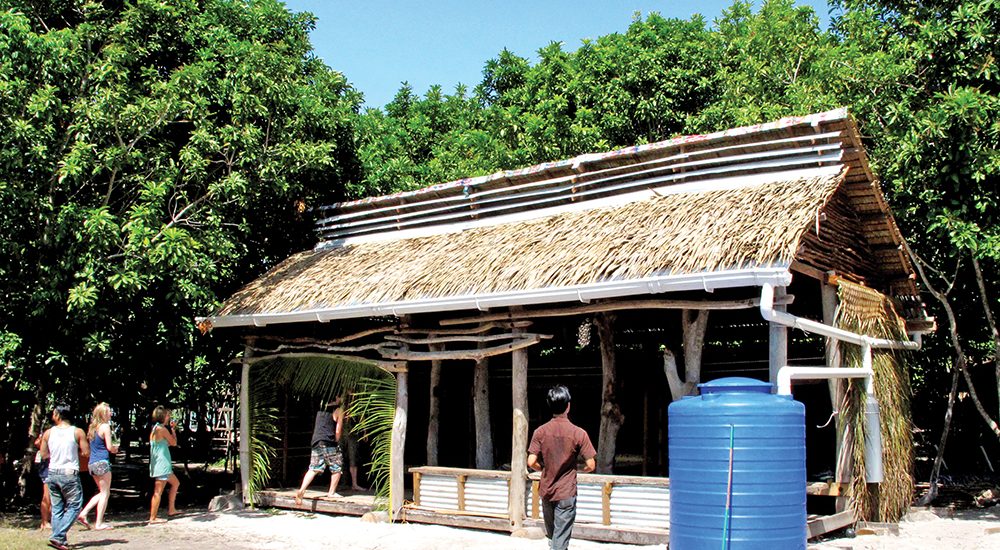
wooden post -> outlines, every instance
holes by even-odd
[[[420,506],[420,491],[421,473],[417,472],[413,472],[413,501],[416,506]]]
[[[252,465],[250,455],[250,405],[249,401],[250,369],[250,360],[252,352],[253,338],[246,340],[243,356],[241,377],[239,406],[240,416],[239,431],[240,435],[239,448],[241,484],[241,493],[244,504],[249,501],[248,492]]]
[[[439,435],[440,413],[440,384],[442,360],[436,359],[431,361],[430,384],[430,391],[428,429],[426,447],[426,458],[428,466],[438,466]],[[433,352],[443,351],[445,347],[441,344],[429,344],[429,350]]]
[[[526,501],[525,489],[527,477],[526,466],[528,438],[528,419],[527,382],[528,355],[526,349],[520,349],[512,352],[511,360],[512,364],[512,432],[511,463],[511,479],[508,494],[508,513],[512,532],[522,528],[525,513]],[[520,332],[521,328],[514,331]]]
[[[595,316],[595,323],[598,329],[602,368],[602,400],[596,462],[596,472],[602,474],[609,474],[613,472],[617,435],[624,421],[624,416],[619,405],[617,394],[618,387],[613,327],[614,315],[607,313],[600,313]]]
[[[396,395],[395,412],[391,442],[390,471],[390,521],[396,521],[403,506],[404,499],[405,475],[404,452],[407,426],[408,404],[408,373],[404,369],[396,373]]]
[[[467,479],[467,475],[458,475],[456,478],[458,510],[461,511],[465,511],[465,491]]]
[[[602,523],[607,526],[611,525],[611,504],[610,502],[613,489],[613,484],[610,482],[604,482],[602,489]]]
[[[476,467],[480,469],[493,469],[494,456],[490,407],[489,376],[488,365],[489,359],[485,357],[475,361],[473,387],[473,396],[475,431],[475,443],[476,449],[475,453]],[[482,342],[479,347],[484,347]]]
[[[769,382],[773,384],[776,392],[778,370],[788,364],[788,330],[786,326],[771,322],[769,325]],[[774,298],[776,304],[780,303],[786,295],[786,288],[780,286],[774,288]],[[788,306],[782,305],[774,305],[775,311],[786,311]]]
[[[849,424],[843,423],[843,417],[839,412],[836,416],[836,448],[835,481],[842,487],[850,487],[853,470],[853,455],[851,451],[853,444],[853,432]],[[834,326],[838,299],[837,286],[822,282],[821,286],[822,310],[824,324]],[[825,358],[827,367],[834,368],[841,368],[842,360],[839,344],[835,339],[826,338]],[[843,403],[842,382],[837,380],[829,380],[829,387],[832,409],[838,412]],[[851,506],[851,497],[837,496],[835,502],[835,513],[847,511]]]

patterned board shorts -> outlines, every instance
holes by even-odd
[[[331,446],[317,445],[312,448],[309,469],[318,472],[322,472],[328,467],[331,473],[340,473],[342,469],[343,459],[343,455],[339,446],[335,445]]]
[[[89,471],[92,476],[103,476],[111,471],[111,465],[109,461],[105,460],[94,462],[89,464]]]

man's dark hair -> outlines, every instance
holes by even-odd
[[[571,400],[571,396],[568,388],[563,385],[555,385],[548,392],[546,401],[551,413],[555,415],[565,413]]]
[[[58,414],[60,420],[65,421],[71,424],[75,421],[75,415],[70,405],[66,404],[58,404],[54,407],[53,411]]]

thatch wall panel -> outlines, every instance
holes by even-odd
[[[832,176],[798,179],[742,188],[663,196],[615,207],[564,213],[546,218],[389,242],[372,242],[304,252],[290,258],[228,299],[216,315],[278,313],[455,296],[563,287],[617,280],[629,280],[664,274],[681,274],[791,263],[801,238],[844,178],[843,172]]]

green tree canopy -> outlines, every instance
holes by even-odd
[[[310,230],[302,216],[305,207],[340,199],[359,168],[353,149],[353,123],[361,98],[345,79],[312,55],[308,34],[315,22],[309,14],[290,14],[281,2],[220,0],[165,2],[146,0],[118,3],[66,0],[49,2],[0,1],[0,200],[8,210],[0,219],[0,349],[21,388],[41,387],[67,399],[130,399],[145,387],[144,400],[179,399],[179,383],[202,388],[223,372],[205,360],[218,354],[219,341],[195,337],[193,318],[211,310],[219,297],[309,242]]]

